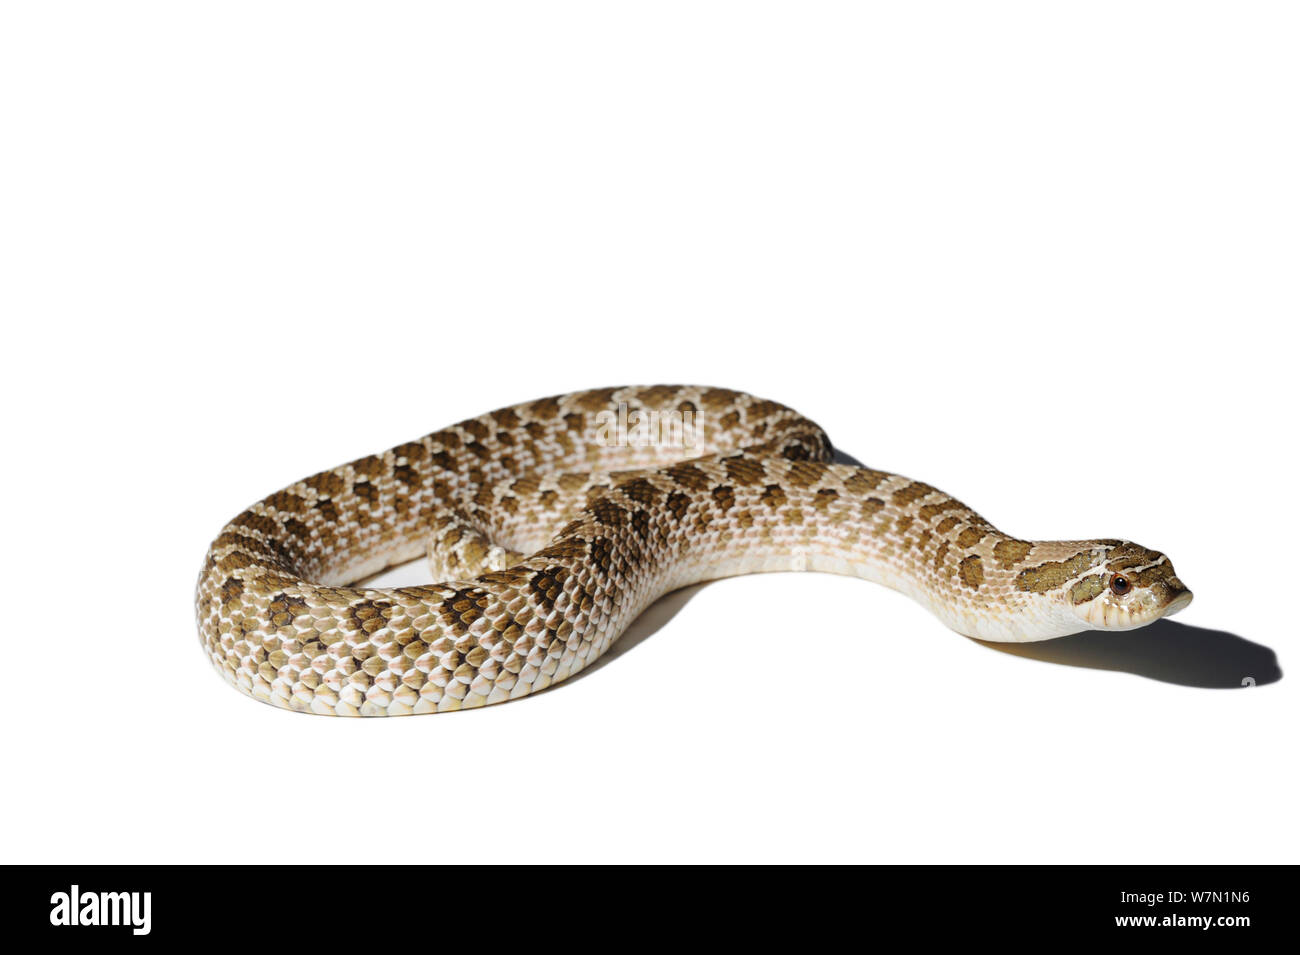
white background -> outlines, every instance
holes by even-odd
[[[3,861],[140,862],[862,861],[1296,862],[1297,698],[1295,667],[1297,316],[1300,27],[1294,5],[1259,3],[696,3],[7,3],[0,17],[0,225],[5,367]],[[191,591],[206,545],[232,514],[301,476],[508,403],[586,386],[663,382],[723,384],[790,403],[819,421],[849,454],[952,490],[1007,531],[1031,537],[1125,536],[1167,552],[1198,597],[1179,623],[1104,641],[1043,644],[1033,660],[957,637],[906,598],[857,580],[795,574],[728,580],[655,606],[605,666],[533,699],[458,715],[350,722],[285,713],[238,695],[211,671],[196,643]]]

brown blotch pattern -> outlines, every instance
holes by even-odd
[[[597,413],[603,411],[612,409],[616,404],[614,397],[619,388],[603,388],[586,392],[576,398],[574,402],[575,406],[585,411]]]
[[[533,575],[528,582],[528,589],[540,606],[548,612],[554,609],[556,601],[563,589],[563,585],[568,576],[568,570],[564,567],[551,565]]]
[[[947,541],[943,541],[937,549],[935,556],[933,565],[936,572],[940,572],[943,570],[949,549],[949,545]]]
[[[482,616],[486,606],[487,592],[478,588],[471,587],[457,590],[444,600],[440,608],[443,621],[455,634],[460,635],[466,633],[471,625]]]
[[[707,475],[695,465],[689,464],[681,464],[668,468],[665,472],[669,478],[679,485],[694,491],[708,490],[711,482]]]
[[[751,486],[759,484],[765,478],[765,470],[759,462],[743,456],[726,458],[723,463],[728,475],[728,479],[739,486]]]
[[[881,498],[875,497],[871,497],[863,500],[859,509],[861,514],[865,518],[869,518],[877,513],[885,507],[885,503]]]
[[[1067,582],[1099,564],[1101,560],[1101,556],[1089,550],[1085,550],[1066,560],[1048,562],[1023,570],[1017,575],[1015,583],[1017,589],[1026,592],[1043,593],[1060,588]]]
[[[815,509],[821,512],[825,512],[829,510],[832,504],[839,499],[839,492],[833,488],[822,488],[817,491],[813,499],[813,505]]]
[[[679,521],[684,517],[690,506],[691,499],[687,495],[680,492],[674,492],[669,494],[665,501],[665,505],[674,518]]]
[[[299,597],[286,594],[282,592],[273,597],[268,607],[268,618],[271,625],[277,628],[291,627],[297,617],[308,615],[309,605]]]
[[[618,486],[622,493],[631,500],[643,506],[653,506],[663,497],[663,493],[655,485],[645,478],[637,478]]]
[[[945,535],[962,523],[960,517],[950,515],[938,523],[935,527],[935,532],[941,535]]]
[[[1024,560],[1033,548],[1033,543],[1026,541],[1008,538],[999,541],[994,547],[993,554],[1000,568],[1007,569]]]
[[[700,402],[707,411],[717,411],[737,404],[741,397],[740,393],[728,389],[710,388],[700,396]]]
[[[344,626],[372,635],[387,624],[393,609],[393,604],[387,601],[379,600],[363,600],[349,606],[346,615],[343,619]]]
[[[890,473],[864,468],[859,468],[845,480],[844,485],[847,490],[854,494],[864,494],[875,490],[885,481],[891,477]]]
[[[968,511],[958,500],[947,498],[943,500],[924,505],[919,509],[918,514],[921,520],[928,522],[939,515],[951,510]]]
[[[977,589],[982,585],[984,578],[982,559],[976,555],[966,556],[960,563],[959,568],[960,578],[965,585],[973,589]]]
[[[799,487],[810,487],[818,483],[825,477],[829,465],[820,462],[804,460],[798,460],[788,468],[786,475],[787,481]]]
[[[635,397],[648,408],[656,409],[666,406],[677,397],[679,389],[672,386],[652,386],[639,391]]]
[[[936,492],[936,489],[922,482],[913,482],[894,492],[892,498],[894,503],[903,506],[909,505]]]

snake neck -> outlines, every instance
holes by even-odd
[[[910,596],[957,632],[980,639],[1019,642],[1047,639],[1086,628],[1060,599],[1060,581],[1051,573],[1040,575],[1051,587],[1023,575],[1026,567],[1053,564],[1092,542],[1031,542],[1005,535],[961,502],[932,487],[889,472],[812,460],[794,461],[746,452],[695,460],[659,472],[630,474],[597,487],[595,500],[554,540],[553,549],[568,560],[567,572],[595,574],[595,592],[612,600],[615,623],[625,626],[658,597],[677,588],[724,577],[764,572],[813,571],[847,575],[879,583]],[[629,600],[617,582],[630,576],[646,584]]]

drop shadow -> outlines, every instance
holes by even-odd
[[[833,463],[851,465],[857,467],[866,467],[863,463],[842,449],[837,447],[832,449],[833,453]]]
[[[1183,624],[1163,618],[1147,627],[1132,631],[1092,631],[1035,643],[997,643],[980,640],[973,641],[994,650],[1039,661],[1077,667],[1126,672],[1157,681],[1192,687],[1222,689],[1264,685],[1279,681],[1283,675],[1274,650],[1231,633]]]
[[[663,596],[640,614],[632,624],[601,657],[589,666],[555,686],[574,683],[604,668],[629,652],[663,628],[678,614],[685,605],[706,587],[716,581],[707,581],[671,592]]]

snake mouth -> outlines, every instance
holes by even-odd
[[[1162,582],[1143,595],[1145,599],[1130,607],[1120,604],[1108,599],[1099,599],[1088,602],[1082,610],[1082,615],[1091,629],[1126,631],[1147,626],[1162,618],[1178,613],[1192,602],[1193,593],[1179,583],[1174,587]]]

